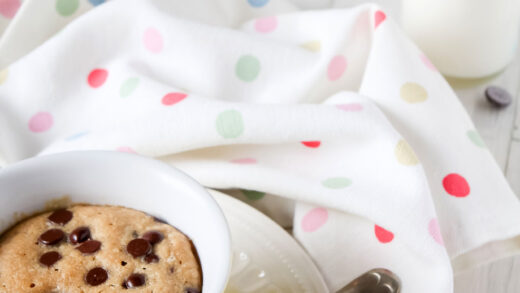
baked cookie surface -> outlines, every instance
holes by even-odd
[[[0,238],[0,292],[65,292],[69,293],[84,292],[116,292],[193,293],[200,292],[202,287],[202,274],[195,250],[189,238],[173,227],[160,221],[142,212],[127,208],[112,206],[77,205],[66,209],[42,214],[30,218],[16,225]]]

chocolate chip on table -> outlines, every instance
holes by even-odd
[[[52,266],[54,264],[62,258],[60,254],[58,252],[54,251],[50,251],[50,252],[45,253],[39,258],[39,262],[44,265],[48,267]]]
[[[485,95],[488,101],[494,105],[498,107],[504,107],[509,105],[512,101],[512,97],[510,93],[504,89],[500,87],[496,86],[488,86],[485,91]]]
[[[105,282],[108,278],[108,274],[106,270],[100,267],[97,267],[90,270],[85,277],[85,281],[90,285],[93,286],[97,286]]]
[[[185,293],[200,293],[200,291],[198,289],[194,288],[185,288]]]
[[[85,254],[91,254],[96,252],[100,249],[101,245],[101,242],[94,240],[88,240],[76,248],[77,249],[81,252]]]
[[[62,230],[58,229],[50,229],[45,232],[39,236],[38,241],[43,244],[48,245],[52,245],[56,244],[60,242],[65,238],[65,234]]]
[[[90,231],[88,227],[79,227],[72,231],[69,236],[69,240],[72,244],[76,244],[84,242],[90,239],[91,237]]]
[[[147,263],[157,263],[159,261],[159,257],[155,254],[151,253],[149,254],[144,257],[144,261]]]
[[[148,241],[152,245],[153,245],[163,240],[164,237],[162,233],[158,231],[149,231],[145,233],[144,233],[142,237],[142,239],[144,239]]]
[[[134,257],[138,257],[143,256],[147,254],[151,251],[152,247],[150,243],[146,240],[144,239],[138,238],[133,240],[132,240],[128,243],[127,248],[127,252],[131,254]]]
[[[72,218],[73,216],[72,212],[69,211],[65,209],[61,209],[53,212],[48,218],[50,221],[56,224],[60,225],[64,225],[69,222]]]
[[[127,289],[139,287],[145,284],[145,275],[141,274],[135,273],[131,275],[122,283],[123,288]]]

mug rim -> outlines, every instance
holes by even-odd
[[[130,167],[146,171],[143,176],[143,182],[133,182],[136,186],[140,184],[146,187],[146,178],[150,177],[161,185],[153,188],[162,188],[170,194],[173,189],[187,194],[177,195],[178,199],[167,199],[177,205],[189,207],[196,205],[200,206],[205,212],[189,230],[197,232],[198,237],[186,232],[182,227],[177,227],[180,231],[188,236],[193,242],[199,255],[203,281],[202,293],[223,292],[227,283],[231,266],[231,240],[230,231],[225,216],[217,203],[204,187],[183,172],[163,162],[138,155],[111,151],[73,151],[36,157],[23,160],[0,170],[0,199],[5,201],[0,210],[0,217],[10,217],[16,212],[26,212],[28,206],[33,206],[29,209],[34,214],[41,210],[42,206],[35,208],[34,199],[39,199],[37,193],[32,192],[27,195],[14,193],[11,197],[26,197],[24,202],[20,204],[26,209],[21,211],[10,204],[5,204],[8,200],[8,191],[20,186],[21,182],[31,181],[35,185],[40,184],[46,190],[52,190],[53,186],[61,186],[60,177],[66,176],[65,171],[70,169],[80,174],[87,175],[93,171],[110,173],[115,170],[124,171]],[[110,198],[103,199],[108,203],[101,203],[93,197],[91,201],[85,203],[95,205],[100,204],[117,205],[147,212],[149,211],[126,205],[121,198],[115,198],[116,204],[111,204],[114,199]],[[117,183],[101,182],[97,188],[108,191],[112,188],[117,188]],[[208,234],[218,235],[218,239],[207,240],[210,236],[206,237],[205,228],[203,224],[211,224]],[[41,174],[48,179],[43,186],[37,179],[33,178],[35,174]],[[0,234],[20,221],[16,221],[0,228]],[[211,245],[211,253],[207,251],[203,253],[198,249],[201,245],[206,248]],[[163,206],[162,202],[158,203],[149,203],[155,207]],[[86,202],[72,200],[77,204]],[[176,228],[177,224],[168,221]],[[58,198],[64,194],[55,194]],[[101,169],[107,166],[107,171]],[[73,197],[75,192],[71,190]],[[155,197],[163,197],[163,194]],[[214,276],[205,275],[210,273]],[[108,187],[111,184],[115,186]]]

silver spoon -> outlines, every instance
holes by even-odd
[[[368,271],[351,282],[345,287],[337,293],[399,293],[401,288],[401,284],[399,279],[397,275],[386,269],[379,268]]]

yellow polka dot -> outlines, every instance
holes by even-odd
[[[321,48],[321,44],[320,41],[311,41],[303,44],[301,44],[301,48],[302,47],[308,50],[315,52],[319,52]]]
[[[230,285],[228,285],[227,288],[226,288],[224,293],[240,293],[240,291],[239,290],[235,288]]]
[[[399,163],[403,165],[410,166],[416,165],[420,162],[419,161],[416,155],[411,147],[406,141],[401,139],[396,146],[394,152],[397,159]]]
[[[5,70],[0,71],[0,85],[4,83],[7,78],[8,74],[8,70],[7,69],[3,69]]]
[[[411,82],[407,82],[401,86],[400,93],[401,98],[405,101],[409,103],[416,103],[423,102],[428,98],[428,94],[424,87],[416,83]]]

